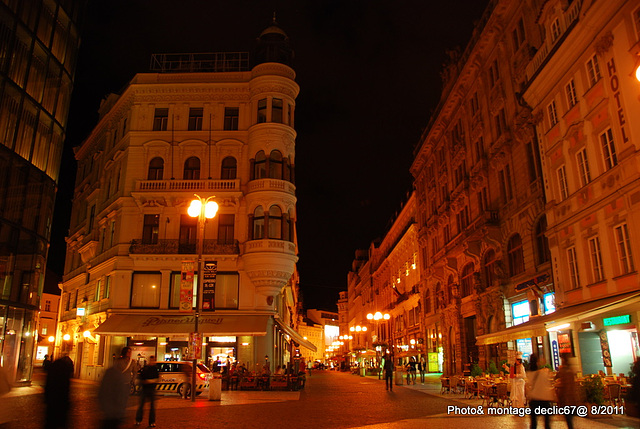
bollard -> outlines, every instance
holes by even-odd
[[[209,394],[208,401],[221,401],[221,393],[222,381],[221,377],[217,376],[213,376],[209,381]]]
[[[403,371],[401,366],[397,366],[394,372],[395,381],[395,385],[403,385]]]

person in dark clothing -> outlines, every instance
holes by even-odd
[[[393,379],[394,362],[393,355],[386,354],[385,358],[384,367],[384,374],[386,385],[386,390],[393,390],[393,382],[392,377]]]
[[[49,355],[45,355],[44,358],[42,365],[42,367],[44,371],[48,371],[49,368],[52,362],[52,361],[49,357]]]
[[[103,375],[98,392],[99,407],[102,413],[101,429],[119,429],[125,417],[127,404],[130,390],[128,374],[124,373],[116,360],[116,365],[107,369]]]
[[[143,410],[145,402],[148,400],[150,404],[149,421],[149,426],[154,427],[156,426],[155,422],[156,418],[155,407],[155,396],[157,383],[159,379],[159,373],[156,364],[155,356],[151,356],[148,364],[143,367],[139,374],[139,378],[142,388],[140,399],[140,403],[136,415],[136,425],[140,425],[143,418]]]
[[[46,407],[45,418],[45,429],[69,428],[68,417],[70,406],[70,381],[74,371],[74,365],[72,360],[66,355],[51,363],[47,373],[44,395]]]

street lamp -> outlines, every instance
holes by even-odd
[[[192,200],[187,210],[188,215],[198,219],[198,228],[199,232],[196,238],[198,257],[198,275],[196,287],[196,302],[194,322],[194,343],[199,342],[199,320],[201,300],[200,295],[202,290],[203,272],[203,258],[204,228],[206,219],[212,219],[216,215],[218,208],[218,204],[212,199],[216,196],[211,196],[204,199],[196,194],[193,195],[197,198]],[[195,352],[194,346],[191,387],[191,401],[195,403],[196,391],[196,383],[197,361],[198,357]]]

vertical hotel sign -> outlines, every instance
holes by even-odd
[[[215,291],[217,272],[217,261],[204,261],[203,279],[202,310],[205,311],[215,311]]]
[[[191,313],[193,310],[193,296],[194,274],[195,261],[183,261],[182,266],[180,286],[180,301],[179,308],[180,312],[186,312]]]

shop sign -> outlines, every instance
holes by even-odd
[[[204,261],[203,280],[202,311],[215,311],[215,293],[217,270],[217,261]]]
[[[618,325],[627,324],[631,323],[631,317],[628,313],[627,315],[616,316],[614,317],[604,318],[603,321],[604,326],[611,326]]]
[[[523,339],[518,339],[516,340],[517,350],[521,352],[522,352],[522,356],[523,360],[528,360],[530,356],[533,352],[532,341],[531,343],[531,338],[527,338]]]
[[[519,292],[532,287],[539,290],[541,285],[546,284],[549,280],[549,274],[543,274],[541,275],[529,280],[516,285],[514,291]]]
[[[557,340],[553,340],[551,344],[552,346],[552,355],[553,369],[556,370],[558,369],[560,365],[560,361],[559,348]]]
[[[559,350],[560,354],[564,353],[568,353],[573,354],[573,350],[571,340],[571,334],[569,333],[559,333],[557,334]]]
[[[604,367],[612,367],[611,353],[610,351],[607,333],[604,329],[599,332],[599,336],[601,345]]]

